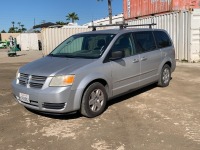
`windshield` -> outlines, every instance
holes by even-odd
[[[50,56],[61,57],[71,57],[88,58],[99,58],[103,53],[106,49],[109,44],[114,37],[116,35],[112,34],[82,34],[80,35],[75,35],[70,37],[58,46],[55,50],[50,53]]]

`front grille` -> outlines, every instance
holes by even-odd
[[[36,83],[30,82],[30,87],[33,88],[42,88],[43,84],[44,83]]]
[[[20,78],[27,79],[29,75],[27,74],[20,73]]]
[[[22,80],[19,80],[19,84],[25,86],[26,86],[26,82]]]
[[[42,104],[43,108],[50,109],[63,109],[65,107],[65,103],[44,103]]]
[[[35,81],[45,82],[46,78],[47,77],[41,76],[37,76],[33,75],[31,76],[32,78],[31,79]]]
[[[35,88],[39,89],[42,88],[47,78],[48,77],[43,76],[39,76],[26,74],[20,73],[20,75],[18,79],[19,82],[18,83],[23,86],[26,86],[28,88]]]

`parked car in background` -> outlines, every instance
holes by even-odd
[[[7,46],[7,42],[4,42],[0,41],[0,48],[6,48]]]
[[[175,52],[173,44],[168,34],[165,30],[143,28],[139,29],[125,28],[127,29],[115,29],[95,31],[77,34],[70,37],[53,50],[50,54],[45,57],[25,65],[18,70],[16,78],[12,83],[13,93],[18,102],[28,108],[45,113],[63,114],[68,112],[79,111],[86,117],[95,117],[101,114],[105,109],[107,101],[125,93],[138,89],[153,83],[157,83],[159,86],[164,87],[168,86],[171,79],[171,74],[175,69],[176,65],[175,58]]]

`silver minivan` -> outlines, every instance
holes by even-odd
[[[159,86],[164,87],[168,86],[171,79],[171,74],[175,69],[176,65],[175,58],[175,52],[173,44],[167,32],[164,30],[156,29],[140,28],[127,28],[125,29],[114,29],[94,31],[84,33],[80,33],[72,36],[67,39],[57,47],[48,55],[38,60],[27,64],[19,69],[17,73],[16,78],[12,83],[13,93],[17,101],[27,108],[45,113],[62,114],[75,111],[80,111],[83,116],[90,117],[95,117],[99,115],[104,111],[108,100],[125,93],[145,86],[156,82]]]

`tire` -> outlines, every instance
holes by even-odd
[[[97,82],[96,82],[92,84],[85,90],[82,100],[81,107],[81,114],[86,117],[91,118],[95,117],[103,113],[105,109],[108,97],[107,98],[107,93],[104,86],[101,84]]]
[[[163,87],[167,87],[168,86],[171,79],[171,67],[170,69],[169,65],[165,64],[162,69],[161,72],[160,78],[158,82],[158,86]]]

